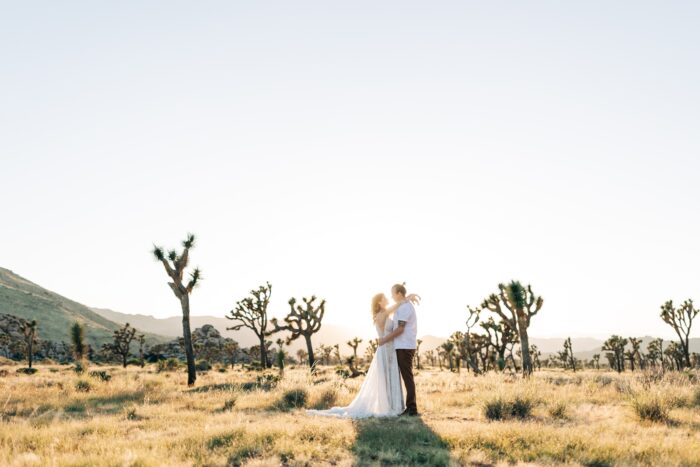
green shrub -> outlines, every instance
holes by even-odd
[[[83,374],[85,370],[85,366],[81,361],[77,361],[74,366],[73,369],[73,371],[77,374]]]
[[[282,408],[294,409],[295,408],[301,408],[305,406],[308,398],[308,392],[304,389],[299,388],[295,389],[289,390],[284,393],[281,402]]]
[[[132,421],[137,420],[140,418],[137,413],[136,409],[137,408],[132,406],[132,407],[127,408],[125,411],[125,418]]]
[[[318,399],[313,406],[314,409],[322,410],[331,408],[336,401],[337,397],[337,393],[335,389],[329,388],[322,391]]]
[[[498,396],[486,401],[483,408],[484,416],[489,420],[501,420],[512,417],[522,419],[528,418],[531,414],[532,409],[535,405],[533,399],[528,396],[519,395],[508,397]]]
[[[657,395],[642,394],[635,396],[632,400],[632,405],[636,413],[640,420],[660,423],[661,422],[667,422],[671,404]]]
[[[211,370],[212,367],[210,363],[206,360],[200,360],[195,363],[195,367],[197,371],[206,371]]]
[[[92,377],[100,380],[104,382],[107,382],[111,380],[111,375],[105,371],[91,371],[88,375]]]
[[[173,371],[177,370],[181,363],[175,358],[170,357],[166,360],[158,360],[156,370],[158,372]]]
[[[16,370],[16,373],[22,374],[31,375],[35,374],[38,370],[35,368],[20,368]]]
[[[507,411],[507,403],[500,397],[496,397],[485,402],[484,407],[484,413],[485,417],[489,420],[501,420],[506,417]]]
[[[78,380],[75,385],[75,389],[80,392],[89,392],[92,388],[91,384],[88,381],[84,380]]]

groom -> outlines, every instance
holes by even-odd
[[[413,306],[406,298],[406,289],[404,284],[395,284],[391,289],[393,301],[400,304],[395,314],[394,324],[396,323],[393,331],[385,336],[380,340],[379,345],[382,345],[393,340],[396,351],[398,366],[407,391],[406,400],[406,409],[401,415],[418,416],[416,401],[415,386],[412,368],[413,361],[416,349],[417,321],[415,310]]]

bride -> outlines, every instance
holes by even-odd
[[[353,401],[346,407],[336,407],[326,410],[307,410],[308,414],[348,418],[358,418],[396,416],[402,413],[404,409],[404,401],[397,359],[392,341],[378,347],[359,391]],[[401,303],[388,306],[388,301],[385,295],[380,293],[374,296],[372,300],[372,314],[378,338],[383,337],[394,330],[394,319],[393,314]],[[419,299],[418,295],[410,294],[406,299],[417,304]]]

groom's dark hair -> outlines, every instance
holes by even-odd
[[[405,282],[401,284],[396,284],[392,286],[392,291],[395,291],[393,292],[398,293],[404,296],[406,296],[407,290],[406,292]]]

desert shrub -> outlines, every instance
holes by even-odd
[[[229,399],[224,402],[223,411],[231,411],[234,407],[237,401],[238,400],[234,397]]]
[[[92,377],[100,380],[104,382],[107,382],[111,380],[111,375],[105,371],[91,371],[88,375]]]
[[[700,388],[696,388],[696,389],[692,398],[692,402],[691,400],[692,405],[696,407],[700,407]]]
[[[632,407],[640,420],[654,422],[667,422],[669,413],[671,406],[669,402],[658,395],[645,393],[641,393],[633,397],[632,402]]]
[[[280,402],[281,409],[282,408],[292,409],[297,408],[301,408],[305,406],[308,398],[308,394],[306,390],[301,388],[288,390],[284,393]]]
[[[331,388],[327,388],[321,392],[318,398],[314,404],[312,408],[321,410],[331,408],[336,401],[337,397],[337,393],[335,389]]]
[[[35,368],[20,368],[16,370],[16,372],[22,374],[31,375],[35,374],[38,370]]]
[[[135,358],[131,358],[127,360],[127,365],[130,366],[141,366],[141,362],[139,359]]]
[[[507,418],[515,418],[524,419],[529,417],[535,404],[534,400],[530,397],[525,395],[516,395],[508,397],[498,396],[486,401],[483,408],[484,416],[489,420],[501,420]]]
[[[133,406],[125,409],[125,414],[124,412],[125,419],[130,420],[132,421],[137,420],[140,418],[137,413],[136,409],[137,408]]]
[[[5,377],[9,375],[9,373],[8,371],[4,369],[0,369],[0,377]]]
[[[336,375],[340,376],[341,378],[346,379],[350,377],[351,376],[351,372],[347,368],[343,367],[336,367],[335,371]]]
[[[173,371],[177,370],[180,365],[180,363],[177,359],[173,358],[169,358],[166,360],[158,360],[156,370],[158,372]]]
[[[85,370],[85,366],[81,361],[77,361],[72,369],[76,374],[83,374]]]
[[[217,371],[221,373],[225,373],[227,372],[227,368],[225,367],[221,367],[217,368]]]
[[[506,417],[507,409],[507,403],[500,397],[496,397],[485,402],[484,407],[484,413],[485,417],[489,420],[501,420]]]
[[[90,391],[92,387],[89,381],[83,380],[78,380],[75,385],[75,389],[80,392],[88,392]]]
[[[552,418],[563,419],[567,418],[567,403],[560,401],[549,407],[549,413]]]
[[[613,382],[613,378],[609,376],[603,375],[597,375],[595,379],[596,382],[599,386],[604,387],[609,385]]]
[[[200,360],[196,362],[195,367],[197,371],[206,371],[211,370],[212,367],[209,361],[205,360]]]

